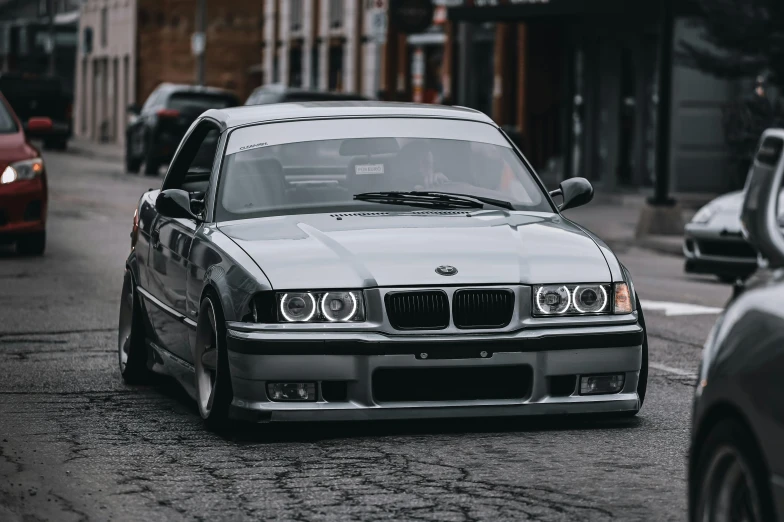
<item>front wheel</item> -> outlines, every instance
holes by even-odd
[[[151,373],[147,366],[147,348],[145,342],[144,324],[141,307],[130,270],[126,269],[124,277],[119,320],[118,339],[118,351],[120,372],[124,381],[129,384],[139,384],[147,381]]]
[[[698,521],[720,521],[741,520],[751,522],[760,522],[774,519],[774,510],[763,460],[757,449],[752,433],[740,422],[731,417],[720,421],[713,427],[699,450],[695,479],[693,483],[692,498],[695,502],[691,520]]]
[[[208,428],[214,431],[227,428],[229,420],[229,410],[233,396],[226,343],[226,326],[220,303],[214,292],[208,292],[201,302],[194,355],[195,381],[199,411]]]

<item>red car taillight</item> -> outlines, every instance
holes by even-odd
[[[163,118],[175,118],[179,117],[180,113],[178,110],[174,109],[161,109],[156,112],[158,117]]]

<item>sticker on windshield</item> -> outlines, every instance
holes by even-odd
[[[355,167],[355,175],[375,175],[384,174],[384,164],[356,164]]]

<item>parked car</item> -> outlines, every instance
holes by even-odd
[[[691,273],[716,275],[723,282],[732,283],[739,279],[746,279],[757,269],[757,252],[753,246],[746,241],[741,232],[740,213],[744,195],[743,191],[737,191],[720,196],[701,208],[685,227],[684,234],[683,252],[685,257],[685,272]]]
[[[742,209],[743,236],[758,250],[766,263],[744,284],[738,285],[732,299],[715,324],[705,345],[694,400],[689,468],[689,503],[691,520],[695,522],[733,520],[756,522],[784,520],[784,346],[784,235],[783,231],[784,201],[779,195],[784,186],[784,130],[769,130],[764,134],[747,182]]]
[[[231,92],[216,88],[164,83],[152,92],[142,107],[131,103],[128,109],[131,115],[126,131],[126,173],[138,173],[143,164],[146,175],[157,175],[160,167],[170,161],[183,136],[193,122],[206,110],[226,108],[240,105],[239,99]]]
[[[72,118],[73,94],[66,90],[61,80],[55,77],[15,73],[0,73],[0,91],[23,124],[29,138],[43,139],[44,149],[65,150],[73,132]],[[51,127],[45,129],[37,127],[27,128],[27,122],[32,118],[48,118],[52,123]]]
[[[635,415],[643,405],[647,388],[648,348],[644,318],[630,274],[603,241],[564,217],[559,211],[590,202],[594,190],[585,178],[570,178],[548,194],[526,160],[490,118],[475,110],[427,105],[347,102],[261,106],[207,111],[190,127],[161,187],[142,195],[135,214],[122,290],[118,350],[121,375],[128,381],[144,380],[150,370],[174,375],[194,399],[209,427],[222,427],[228,418],[256,421],[379,419],[575,414]],[[323,157],[341,157],[341,163],[324,166]],[[210,175],[215,160],[222,164],[219,176]]]
[[[256,88],[246,100],[245,105],[260,105],[277,103],[292,102],[333,101],[368,101],[367,97],[358,94],[329,92],[294,88],[289,88],[279,85],[269,85]]]
[[[30,144],[25,134],[25,127],[31,131],[44,133],[52,130],[52,121],[48,118],[32,118],[23,125],[5,98],[0,93],[0,184],[0,243],[15,243],[18,253],[26,255],[42,255],[45,249],[48,194],[45,164],[38,150]]]

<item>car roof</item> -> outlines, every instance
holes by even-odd
[[[323,101],[321,102],[296,102],[262,105],[241,106],[229,108],[208,110],[201,116],[215,119],[226,128],[230,128],[274,121],[298,119],[313,119],[355,117],[385,117],[440,118],[457,119],[495,124],[487,115],[473,109],[463,107],[395,102],[360,101]]]
[[[156,90],[165,92],[168,94],[185,92],[194,93],[204,93],[226,95],[236,96],[231,91],[224,89],[215,87],[184,84],[178,84],[165,82],[159,85]]]

